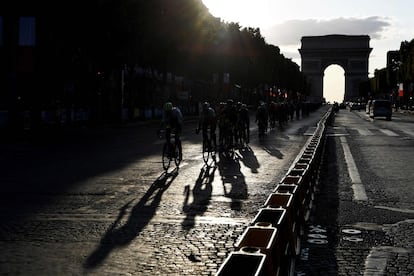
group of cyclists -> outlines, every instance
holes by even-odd
[[[231,148],[243,147],[247,146],[250,140],[250,120],[249,111],[246,104],[229,99],[225,102],[221,102],[216,108],[212,107],[209,102],[202,103],[196,133],[202,132],[203,141],[210,141],[211,143],[206,150],[210,151],[212,150],[221,152]],[[261,101],[256,112],[255,122],[257,123],[259,132],[259,138],[262,138],[267,131],[270,123],[270,128],[274,128],[277,120],[281,127],[285,121],[294,118],[295,112],[298,119],[300,107],[298,104],[276,103],[272,101],[268,104]],[[165,138],[168,143],[171,139],[171,133],[173,132],[175,136],[175,142],[179,149],[180,154],[179,159],[182,159],[182,147],[180,137],[182,129],[183,117],[179,108],[175,106],[170,102],[164,104],[164,111],[162,121],[165,131]],[[218,127],[218,137],[215,135]]]
[[[250,136],[250,120],[249,111],[246,105],[240,102],[235,103],[231,98],[225,102],[221,102],[216,110],[212,108],[208,102],[204,102],[202,105],[202,109],[200,113],[197,132],[202,131],[203,140],[209,140],[213,142],[211,146],[214,150],[223,151],[229,148],[242,147],[246,146],[249,142]],[[217,126],[219,134],[217,140],[216,133]]]
[[[295,102],[277,102],[271,101],[268,108],[269,118],[269,123],[271,128],[276,127],[277,122],[280,128],[290,120],[294,120],[295,116],[297,121],[302,113],[302,116],[304,116],[307,114],[306,107],[302,103],[298,102],[294,103]]]
[[[220,151],[227,147],[245,146],[249,143],[250,137],[250,120],[249,111],[246,105],[240,102],[234,103],[233,99],[229,99],[225,102],[221,102],[215,110],[208,102],[204,102],[201,107],[196,134],[201,131],[203,139],[211,141],[209,150]],[[164,103],[164,110],[162,120],[162,126],[165,130],[165,138],[168,143],[171,141],[171,133],[174,133],[175,142],[181,153],[182,147],[180,137],[182,130],[183,117],[179,108],[170,102]],[[216,135],[217,127],[219,131],[218,139]]]

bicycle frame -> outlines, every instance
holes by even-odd
[[[172,132],[170,135],[170,139],[164,143],[162,155],[162,162],[164,170],[167,171],[170,167],[172,160],[176,166],[177,170],[181,161],[180,157],[181,157],[180,147],[177,145],[175,137],[175,133]]]
[[[216,152],[215,146],[215,142],[213,146],[212,139],[210,130],[210,126],[202,131],[203,138],[202,147],[202,151],[203,159],[206,165],[210,167],[216,162],[215,152]]]

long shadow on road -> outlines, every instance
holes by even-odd
[[[244,165],[250,169],[252,173],[258,173],[258,169],[260,166],[260,164],[256,156],[250,146],[248,146],[239,150],[239,153],[237,153],[239,160],[243,162]]]
[[[242,200],[247,199],[248,197],[248,191],[246,182],[245,177],[241,171],[241,167],[238,157],[234,158],[228,158],[218,161],[218,166],[221,177],[222,183],[223,183],[224,195],[232,200],[231,205],[231,210],[241,210]]]
[[[211,198],[212,190],[212,184],[214,180],[214,175],[217,167],[211,167],[203,166],[197,179],[194,187],[192,191],[193,199],[192,203],[188,203],[190,195],[190,187],[186,186],[184,203],[183,204],[183,211],[186,215],[185,219],[183,220],[182,225],[183,229],[189,230],[194,227],[195,223],[195,219],[197,215],[201,216],[207,209]]]
[[[98,247],[96,249],[87,259],[84,265],[85,269],[92,269],[100,265],[104,261],[111,251],[118,247],[124,246],[130,243],[142,230],[150,221],[155,214],[161,200],[163,193],[166,191],[178,174],[177,171],[169,175],[164,173],[152,183],[151,187],[132,209],[129,217],[126,223],[120,226],[122,219],[126,214],[126,211],[132,202],[129,202],[122,207],[117,218],[103,236]]]

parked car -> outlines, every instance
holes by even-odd
[[[370,112],[370,114],[369,112],[371,118],[380,117],[385,117],[387,121],[388,120],[391,120],[392,114],[392,106],[391,101],[387,100],[378,99],[374,100],[373,100],[371,105]]]
[[[364,109],[364,107],[362,103],[358,102],[351,102],[349,106],[350,106],[350,111],[355,110],[361,111],[359,110]]]

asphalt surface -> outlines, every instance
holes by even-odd
[[[301,252],[296,261],[296,275],[414,275],[414,217],[412,213],[405,214],[389,211],[380,210],[374,207],[372,202],[368,201],[358,202],[353,200],[350,182],[344,155],[339,139],[332,125],[328,129],[324,156],[320,168],[319,179],[310,218],[306,227],[306,231],[301,240]],[[400,221],[397,223],[390,223],[390,221]]]

